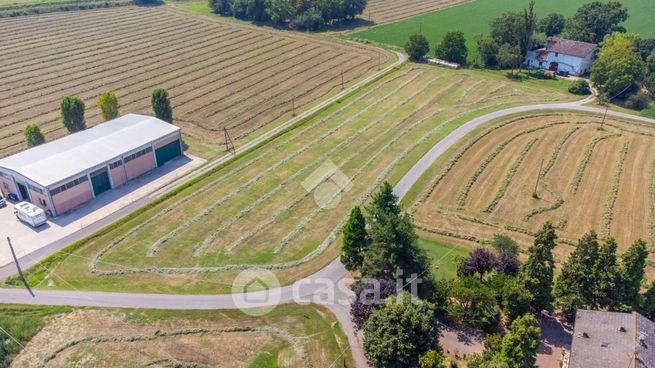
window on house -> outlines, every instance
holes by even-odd
[[[558,57],[559,55],[560,54],[556,52],[555,55],[555,57]]]

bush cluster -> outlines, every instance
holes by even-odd
[[[317,30],[329,24],[342,21],[355,19],[357,15],[362,14],[366,6],[366,0],[303,0],[299,1],[283,0],[209,0],[209,5],[213,12],[225,16],[233,16],[239,19],[250,20],[258,22],[272,22],[278,24],[287,24],[292,27],[309,30]]]
[[[569,92],[573,94],[580,95],[588,95],[592,92],[591,91],[589,84],[586,80],[582,79],[578,79],[571,83],[571,84],[568,89]]]

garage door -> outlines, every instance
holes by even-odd
[[[111,186],[107,170],[103,169],[90,174],[91,176],[91,181],[94,193],[96,196],[112,188]]]
[[[159,148],[155,150],[157,163],[158,167],[163,165],[163,164],[180,155],[181,155],[181,150],[180,143],[179,139],[178,139]]]

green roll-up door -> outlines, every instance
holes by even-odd
[[[159,148],[155,150],[156,158],[158,167],[178,156],[181,155],[181,148],[179,139],[178,139]]]
[[[111,186],[107,170],[102,168],[102,170],[95,172],[91,174],[91,181],[94,193],[96,196],[112,188]]]

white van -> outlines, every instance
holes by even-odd
[[[16,204],[14,213],[18,219],[32,226],[33,227],[37,227],[46,223],[47,219],[46,215],[44,210],[37,206],[28,202],[21,202]]]

